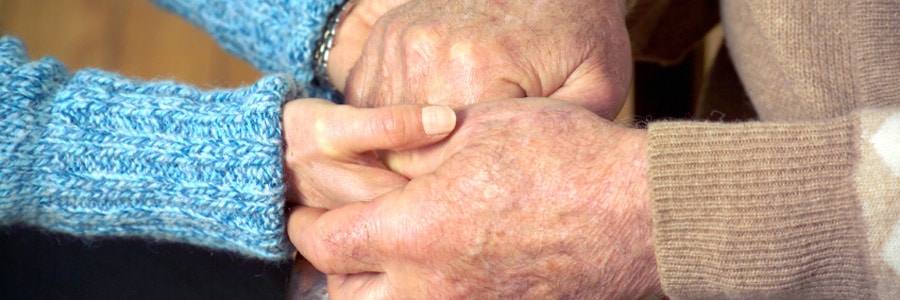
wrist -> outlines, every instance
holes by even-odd
[[[648,171],[649,173],[648,152],[648,135],[647,130],[633,129],[628,129],[634,138],[633,143],[635,148],[634,165],[636,166],[635,171],[630,179],[630,185],[633,190],[635,210],[640,221],[641,219],[643,238],[642,243],[644,254],[648,260],[648,264],[644,274],[644,286],[647,288],[645,292],[652,295],[663,295],[663,293],[657,265],[654,243],[654,229],[652,205],[652,198],[650,192]]]
[[[347,0],[334,8],[327,18],[322,34],[317,43],[313,55],[313,83],[318,86],[326,88],[334,88],[331,78],[331,74],[328,72],[332,58],[332,54],[333,48],[336,42],[336,36],[340,26],[349,13],[354,9],[356,2],[352,0]]]
[[[631,214],[630,221],[625,225],[631,229],[622,229],[622,232],[631,234],[632,248],[635,252],[636,260],[632,270],[635,274],[633,287],[637,295],[663,295],[657,267],[653,236],[652,202],[649,186],[647,150],[648,146],[648,135],[646,130],[628,128],[624,130],[623,137],[617,140],[622,164],[618,176],[622,193],[619,198],[622,211]]]
[[[370,30],[360,19],[350,16],[338,25],[335,37],[335,41],[331,51],[331,60],[326,69],[331,85],[337,90],[343,93],[346,86],[346,81],[351,69],[362,54],[362,51],[367,40]]]
[[[356,0],[349,0],[354,3],[352,9],[344,9],[344,15],[336,26],[329,61],[326,70],[331,85],[337,90],[343,93],[349,73],[361,56],[367,42],[376,22],[388,8],[373,6],[372,1]]]

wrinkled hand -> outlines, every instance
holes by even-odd
[[[285,145],[285,179],[288,186],[288,198],[290,202],[316,207],[336,207],[348,202],[370,200],[407,183],[409,179],[386,169],[374,150],[400,150],[418,148],[444,139],[456,125],[455,114],[449,107],[425,107],[414,105],[407,105],[368,109],[361,109],[343,105],[336,105],[325,100],[303,99],[290,102],[284,106],[282,119]]]
[[[344,91],[348,74],[359,58],[366,43],[377,21],[388,11],[410,0],[350,0],[352,7],[342,19],[337,28],[326,71],[332,84],[339,91]]]
[[[514,1],[480,0],[414,0],[388,11],[377,21],[359,60],[350,72],[344,92],[347,103],[355,106],[374,107],[402,103],[429,103],[459,106],[490,100],[524,97],[553,97],[581,105],[608,119],[615,116],[624,101],[631,77],[630,45],[625,26],[623,0],[577,1],[520,0]]]
[[[458,130],[445,141],[423,149],[387,156],[388,164],[401,173],[415,178],[406,185],[368,203],[354,203],[329,211],[313,208],[296,209],[289,215],[289,237],[306,259],[329,276],[329,293],[335,299],[403,298],[420,299],[464,298],[471,299],[520,298],[635,298],[660,290],[652,244],[649,196],[646,186],[645,135],[642,131],[618,127],[575,105],[544,99],[488,102],[459,112]]]

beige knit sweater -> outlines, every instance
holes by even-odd
[[[900,299],[900,1],[882,0],[751,0],[721,0],[721,17],[732,59],[762,121],[731,124],[704,122],[660,122],[649,125],[650,181],[653,201],[656,253],[664,291],[672,298],[723,299],[822,298],[845,299]],[[645,0],[644,11],[654,11],[675,1]],[[635,36],[637,54],[652,52],[645,38]]]

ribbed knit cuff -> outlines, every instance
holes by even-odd
[[[285,259],[293,249],[285,238],[284,196],[281,127],[281,104],[297,88],[290,76],[268,76],[249,88],[208,92],[172,82],[143,82],[126,79],[116,74],[95,70],[81,71],[70,77],[61,64],[53,59],[24,62],[20,41],[4,37],[0,42],[0,137],[0,224],[20,223],[81,236],[131,236],[185,243],[225,250],[263,259]]]
[[[321,87],[313,85],[313,57],[317,42],[323,34],[328,15],[345,0],[302,0],[296,1],[278,0],[152,0],[160,6],[187,19],[194,24],[208,32],[224,49],[248,62],[266,74],[281,73],[292,74],[300,85],[305,87],[306,96],[340,101],[340,95],[329,87]]]
[[[855,197],[852,174],[859,155],[855,144],[859,136],[853,119],[842,119],[804,124],[772,124],[760,123],[726,124],[686,122],[664,122],[651,124],[649,130],[649,175],[653,205],[656,255],[664,291],[673,298],[706,299],[741,298],[769,299],[774,298],[832,298],[855,299],[870,298],[871,282],[866,275],[866,238],[860,207]]]

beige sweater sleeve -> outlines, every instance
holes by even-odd
[[[649,174],[653,201],[656,255],[665,292],[674,299],[685,298],[710,299],[734,298],[755,299],[787,298],[894,299],[900,297],[900,147],[900,107],[855,112],[845,117],[802,123],[747,123],[735,124],[684,122],[661,122],[650,125]]]
[[[660,276],[666,294],[674,299],[785,299],[900,299],[900,87],[900,0],[843,1],[839,0],[791,1],[786,0],[720,1],[720,14],[732,60],[762,121],[736,124],[688,122],[660,122],[649,125],[649,175],[654,214],[654,237]],[[693,36],[661,16],[674,13],[673,20],[686,16],[667,1],[640,1],[630,16],[636,56],[677,58],[678,48],[658,50],[651,45],[673,45],[665,38]],[[660,28],[679,34],[657,35]],[[692,0],[695,6],[702,3],[714,6],[702,0]]]

